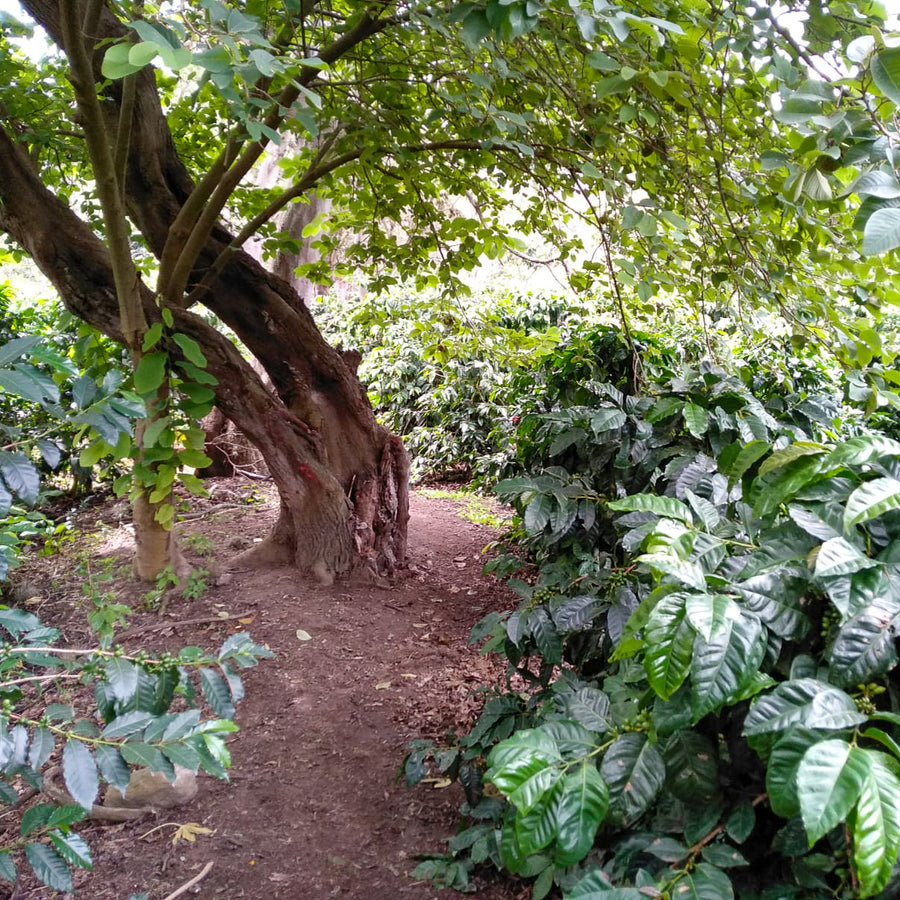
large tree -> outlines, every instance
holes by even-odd
[[[749,316],[763,303],[795,313],[796,296],[817,291],[785,276],[821,239],[812,180],[786,205],[778,166],[760,163],[759,150],[781,147],[785,166],[797,142],[772,122],[769,94],[799,83],[805,62],[842,41],[816,5],[801,43],[764,7],[719,8],[691,2],[610,4],[585,0],[490,0],[442,5],[408,0],[293,0],[231,4],[208,0],[180,7],[95,0],[23,0],[22,6],[62,53],[36,63],[13,51],[14,29],[7,27],[0,50],[0,227],[33,257],[77,316],[129,347],[151,404],[150,435],[156,436],[167,415],[167,385],[148,375],[161,359],[203,381],[202,361],[218,406],[261,450],[281,497],[281,513],[273,532],[255,552],[260,559],[295,563],[325,580],[358,567],[389,573],[405,556],[408,460],[400,442],[376,422],[352,363],[323,340],[301,295],[242,248],[255,235],[271,254],[296,253],[305,237],[279,233],[272,221],[287,205],[317,199],[329,221],[300,275],[321,282],[352,272],[368,274],[375,289],[405,278],[463,293],[459,272],[537,232],[564,259],[577,257],[582,241],[566,223],[576,216],[594,227],[595,255],[573,275],[576,286],[605,294],[628,328],[629,309],[678,296],[693,301],[704,318],[711,308]],[[151,438],[140,451],[154,473],[136,492],[151,531],[172,476],[159,465]],[[293,151],[280,159],[284,188],[254,188],[253,168],[289,132]],[[335,271],[328,252],[340,232],[354,236]],[[448,195],[467,198],[473,213],[450,213],[437,201]],[[225,334],[230,328],[269,378],[266,384]],[[144,279],[135,264],[144,251],[155,261]]]

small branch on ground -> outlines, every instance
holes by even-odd
[[[255,610],[238,614],[218,615],[185,620],[168,621],[141,626],[127,630],[115,639],[116,643],[123,643],[127,640],[150,631],[163,630],[168,627],[182,627],[205,624],[216,622],[225,622],[237,620],[255,615]]]
[[[213,866],[214,862],[210,860],[197,876],[195,876],[176,890],[166,896],[163,900],[174,900],[188,891],[192,887],[201,881],[209,872]]]

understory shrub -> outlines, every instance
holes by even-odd
[[[404,294],[389,297],[369,298],[347,309],[336,300],[323,300],[316,319],[332,341],[364,354],[359,373],[380,420],[402,438],[412,457],[412,479],[453,476],[483,484],[495,480],[515,427],[516,405],[524,390],[518,376],[541,364],[585,313],[565,298],[527,295],[487,295],[478,302],[463,303],[429,296]]]
[[[239,672],[274,654],[240,632],[227,638],[217,653],[209,654],[196,647],[185,647],[176,654],[127,653],[103,640],[100,647],[73,648],[56,646],[61,634],[24,610],[0,606],[0,634],[6,637],[0,651],[0,804],[11,807],[30,800],[30,791],[42,791],[48,766],[57,765],[72,803],[39,802],[23,811],[19,836],[6,840],[0,852],[0,879],[16,883],[18,866],[25,860],[39,880],[55,891],[73,891],[72,867],[92,869],[90,846],[72,827],[86,818],[100,798],[101,781],[126,794],[134,767],[161,773],[171,782],[176,778],[176,766],[226,779],[231,757],[225,739],[238,729],[234,722],[235,706],[245,695]],[[46,691],[53,686],[60,693],[48,703]],[[214,716],[205,715],[200,703],[204,701]]]
[[[811,366],[802,379],[759,378],[752,366],[733,376],[709,362],[671,377],[663,354],[656,385],[636,395],[627,383],[587,379],[518,423],[517,460],[525,471],[498,484],[497,494],[516,508],[520,552],[499,555],[492,565],[523,598],[515,611],[491,613],[474,628],[470,640],[508,659],[507,685],[488,699],[474,730],[443,749],[418,741],[405,762],[407,783],[419,781],[430,765],[463,784],[465,825],[451,840],[448,854],[427,858],[417,873],[463,889],[475,864],[488,863],[533,882],[535,899],[559,889],[568,900],[636,900],[645,897],[764,900],[893,896],[900,883],[900,699],[895,635],[900,627],[900,442],[869,428],[860,414],[833,399],[840,394],[826,369]]]

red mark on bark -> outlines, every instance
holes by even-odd
[[[302,463],[298,465],[298,470],[301,476],[306,480],[311,482],[315,480],[315,475],[310,467]]]

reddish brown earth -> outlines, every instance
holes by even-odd
[[[434,782],[409,790],[395,779],[409,741],[417,737],[439,738],[470,725],[481,702],[472,690],[498,679],[503,670],[466,645],[467,631],[487,612],[510,605],[511,598],[498,583],[482,574],[483,548],[497,536],[491,530],[462,519],[457,502],[413,496],[409,571],[391,587],[338,584],[329,588],[312,585],[290,570],[239,571],[220,577],[234,553],[264,534],[275,513],[271,505],[247,506],[248,487],[221,481],[205,505],[210,512],[179,527],[190,547],[211,539],[215,557],[194,555],[193,564],[211,569],[210,586],[197,600],[170,599],[165,616],[139,609],[142,595],[127,577],[128,525],[117,524],[109,507],[79,526],[96,534],[54,557],[29,563],[23,570],[42,599],[27,606],[47,623],[64,629],[68,643],[90,642],[81,595],[84,578],[72,572],[75,558],[89,559],[94,573],[112,556],[117,598],[137,609],[128,622],[127,651],[197,645],[213,651],[234,630],[245,630],[277,655],[244,674],[247,693],[236,718],[241,730],[230,743],[233,765],[230,784],[203,776],[196,800],[161,817],[122,825],[87,824],[77,828],[95,851],[94,873],[77,874],[77,897],[124,900],[134,892],[147,891],[151,900],[164,899],[213,861],[209,874],[182,896],[300,900],[332,897],[421,900],[459,896],[410,877],[418,853],[441,851],[455,828],[462,795],[457,785],[439,789]],[[485,874],[475,881],[476,895],[491,900],[514,897],[516,889]],[[58,895],[24,877],[13,895],[0,886],[0,896],[28,900]],[[198,823],[212,832],[172,845],[177,824]],[[18,833],[0,816],[0,842]],[[239,613],[245,625],[221,616]]]

